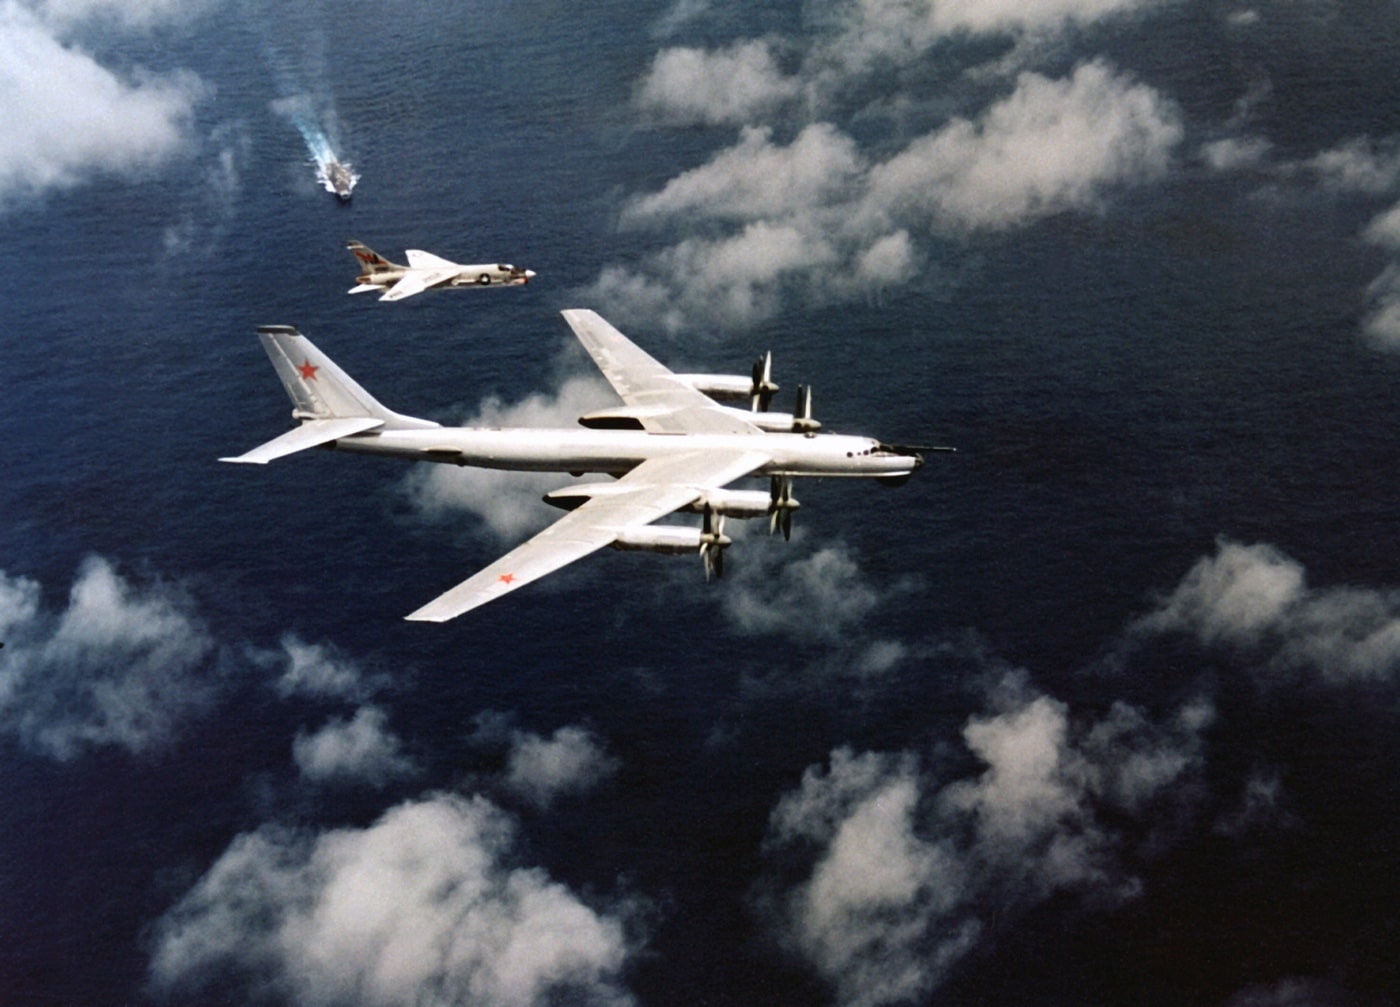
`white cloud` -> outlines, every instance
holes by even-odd
[[[537,734],[520,731],[513,732],[504,781],[509,790],[538,808],[545,809],[561,796],[581,794],[591,789],[614,774],[619,766],[618,760],[607,754],[599,741],[586,729],[576,726],[558,728],[548,740]]]
[[[0,652],[0,727],[53,758],[71,760],[89,748],[116,745],[140,754],[171,742],[185,722],[209,710],[221,689],[215,644],[179,593],[166,585],[133,588],[104,558],[90,557],[80,568],[64,611],[53,615],[43,609],[39,584],[25,578],[9,578],[0,571],[0,624],[6,644]]]
[[[637,91],[636,103],[644,111],[678,123],[743,124],[755,121],[755,117],[793,99],[800,90],[799,81],[782,74],[766,41],[749,40],[719,51],[708,51],[692,48],[671,48],[659,52]]]
[[[351,720],[334,719],[314,733],[298,732],[293,745],[294,760],[304,777],[313,782],[325,784],[342,784],[362,782],[378,788],[415,772],[413,761],[403,753],[401,740],[389,729],[387,714],[378,707],[366,706],[359,709]]]
[[[843,1007],[868,1007],[926,999],[958,961],[1023,910],[1059,893],[1077,894],[1098,903],[1114,904],[1137,894],[1140,885],[1124,865],[1121,849],[1127,840],[1108,822],[1142,817],[1148,808],[1187,786],[1201,771],[1200,732],[1211,718],[1208,704],[1194,702],[1160,725],[1122,703],[1086,726],[1073,727],[1066,704],[1029,691],[1022,677],[1013,675],[999,685],[1000,712],[970,720],[963,731],[968,749],[987,767],[979,777],[943,783],[923,770],[915,754],[832,752],[829,768],[809,767],[798,789],[782,798],[771,817],[766,849],[789,871],[794,862],[811,864],[802,882],[769,900],[770,920],[785,943],[831,982]]]
[[[58,27],[69,27],[90,21],[101,23],[114,22],[127,29],[141,29],[168,22],[186,19],[212,6],[217,0],[32,0],[29,4],[45,22]]]
[[[1161,0],[831,0],[817,5],[819,18],[833,25],[837,32],[815,44],[808,73],[817,82],[820,91],[834,92],[882,67],[908,67],[926,59],[931,48],[955,36],[1001,35],[1014,37],[1023,47],[1028,41],[1050,38],[1071,29],[1136,12],[1146,12],[1163,5]]]
[[[1227,1000],[1224,1007],[1344,1007],[1359,1002],[1333,980],[1314,977],[1286,977],[1269,986],[1261,985],[1249,987]]]
[[[1394,679],[1400,668],[1400,596],[1398,592],[1347,587],[1309,588],[1301,565],[1273,547],[1220,541],[1215,555],[1201,559],[1156,609],[1133,624],[1134,633],[1144,634],[1183,632],[1209,645],[1239,648],[1261,657],[1270,671],[1307,670],[1330,682]]]
[[[727,621],[734,631],[747,634],[774,634],[809,643],[870,642],[865,633],[854,634],[868,617],[893,598],[912,590],[916,582],[908,577],[891,584],[873,585],[845,544],[837,541],[808,552],[800,531],[789,544],[777,536],[749,535],[737,548],[742,548],[743,555],[727,565],[721,604]]]
[[[1201,149],[1201,158],[1210,169],[1219,172],[1231,172],[1252,169],[1264,165],[1272,149],[1272,144],[1266,139],[1259,137],[1232,137],[1204,144]]]
[[[441,794],[395,807],[367,829],[336,829],[313,836],[268,826],[236,838],[210,870],[158,924],[150,975],[159,993],[215,991],[227,998],[233,985],[254,998],[270,995],[299,1007],[385,1007],[398,1004],[475,1004],[481,1007],[539,1007],[558,1002],[618,1005],[632,1002],[618,977],[631,952],[622,916],[598,914],[540,869],[517,866],[513,822],[486,800]]]
[[[420,466],[409,473],[402,486],[415,507],[429,519],[442,520],[465,510],[477,516],[498,540],[512,542],[555,521],[560,513],[540,501],[544,494],[567,483],[567,478],[558,473],[529,473],[437,464]],[[577,417],[598,408],[617,405],[617,398],[598,376],[568,377],[553,394],[536,393],[511,406],[494,397],[485,400],[466,426],[553,428],[577,429]]]
[[[206,91],[194,74],[180,73],[159,77],[137,73],[125,80],[55,34],[53,29],[17,0],[0,0],[0,89],[6,96],[6,114],[0,117],[0,205],[47,190],[72,187],[102,173],[130,176],[150,171],[184,148],[193,108]]]
[[[1081,64],[1068,79],[1052,80],[1031,72],[1020,76],[1013,91],[974,119],[957,118],[880,160],[863,152],[854,138],[827,121],[807,125],[787,144],[776,141],[771,127],[742,129],[737,143],[667,183],[658,192],[633,198],[623,210],[624,224],[678,231],[676,241],[637,267],[607,266],[587,293],[625,321],[642,321],[676,331],[700,321],[719,327],[749,327],[775,315],[790,296],[812,301],[840,300],[914,279],[923,260],[914,235],[1013,227],[1065,210],[1095,210],[1113,188],[1155,181],[1165,174],[1183,134],[1177,107],[1150,88],[1097,61]]]
[[[359,667],[330,645],[307,643],[295,634],[288,633],[281,640],[282,655],[257,655],[261,663],[281,662],[286,667],[276,682],[276,690],[284,697],[300,696],[323,699],[363,700],[373,693],[380,683],[371,677],[365,675]]]
[[[1150,87],[1135,83],[1099,60],[1079,65],[1068,79],[1052,80],[1032,72],[1021,75],[1014,93],[987,109],[976,122],[960,119],[915,142],[898,155],[872,169],[866,210],[902,220],[910,213],[956,227],[1005,228],[1068,209],[1093,209],[1107,187],[1156,180],[1164,175],[1183,133],[1176,108]]]
[[[864,164],[854,141],[826,122],[806,126],[787,147],[773,144],[771,128],[752,126],[741,131],[739,143],[715,155],[707,164],[681,174],[667,183],[659,193],[632,200],[623,218],[636,222],[698,214],[719,219],[745,219],[789,215],[838,198],[863,174]]]
[[[1358,138],[1316,155],[1305,165],[1318,176],[1326,187],[1339,191],[1376,195],[1392,192],[1400,182],[1400,145],[1393,141],[1379,143],[1369,138]]]

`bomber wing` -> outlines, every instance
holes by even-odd
[[[449,264],[450,268],[442,268],[426,270],[412,269],[386,291],[380,300],[385,301],[397,301],[416,294],[450,280],[458,271],[459,267]]]
[[[611,385],[627,405],[638,407],[637,417],[647,431],[658,433],[713,433],[734,434],[759,432],[757,427],[721,408],[709,397],[678,378],[674,373],[636,345],[594,311],[586,309],[569,309],[561,313]]]
[[[608,488],[608,493],[592,498],[475,575],[406,617],[410,621],[445,622],[555,571],[614,542],[623,530],[638,528],[698,500],[706,490],[717,489],[757,469],[770,459],[766,453],[757,451],[706,450],[644,461]]]

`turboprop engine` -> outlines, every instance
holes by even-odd
[[[703,512],[702,528],[661,525],[652,525],[621,530],[612,543],[613,548],[626,551],[644,551],[675,555],[698,553],[704,565],[706,579],[723,576],[723,552],[733,541],[723,533],[724,515],[706,507]]]
[[[765,413],[773,396],[780,388],[771,379],[772,354],[769,352],[755,361],[750,376],[711,374],[676,374],[676,379],[715,399],[750,399],[752,411]]]

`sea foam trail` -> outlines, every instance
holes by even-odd
[[[305,95],[297,95],[274,103],[275,110],[289,118],[302,136],[311,157],[317,168],[317,179],[327,191],[334,193],[336,189],[330,177],[330,166],[340,161],[332,146],[329,138],[309,98]],[[349,174],[349,189],[353,188],[360,178],[350,165],[340,162]]]

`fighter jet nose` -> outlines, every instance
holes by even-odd
[[[526,269],[524,272],[524,276],[528,279],[533,278],[537,275],[534,270]]]

